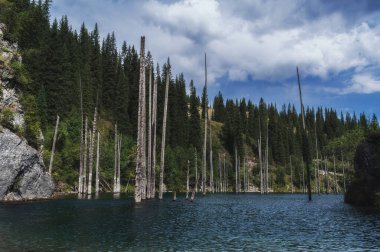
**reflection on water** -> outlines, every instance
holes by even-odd
[[[164,250],[187,251],[191,250],[204,251],[214,250],[219,251],[239,250],[246,251],[269,250],[273,251],[316,250],[328,251],[335,250],[343,251],[352,250],[378,250],[380,246],[380,214],[374,210],[362,208],[355,208],[345,204],[341,195],[315,196],[311,203],[307,202],[305,195],[275,194],[271,195],[243,194],[239,195],[231,194],[198,195],[193,202],[185,200],[185,194],[178,194],[177,201],[172,201],[168,193],[163,201],[156,199],[134,204],[132,195],[120,194],[101,194],[91,200],[79,199],[75,195],[52,201],[34,202],[19,204],[0,204],[0,250],[26,250],[43,251],[47,250],[114,251],[122,250],[137,251],[142,250],[155,251]]]

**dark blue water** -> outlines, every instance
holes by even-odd
[[[255,194],[219,194],[198,196],[194,202],[186,201],[181,194],[176,202],[171,201],[169,194],[163,201],[151,200],[135,205],[131,197],[122,194],[117,200],[110,194],[104,194],[99,199],[85,200],[78,200],[74,195],[57,200],[16,204],[0,204],[0,251],[44,251],[48,250],[71,251],[264,251],[293,251],[297,250],[344,251],[371,250],[380,252],[380,213],[373,209],[355,208],[343,203],[343,195],[315,196],[311,203],[307,202],[305,195],[278,194],[263,196]]]

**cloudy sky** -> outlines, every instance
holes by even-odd
[[[207,52],[209,93],[212,97],[220,90],[226,98],[240,98],[245,97],[257,103],[261,97],[280,106],[285,103],[294,103],[298,105],[297,92],[296,65],[300,69],[305,105],[331,107],[344,111],[380,115],[380,1],[331,0],[275,0],[271,1],[257,0],[222,1],[210,0],[167,0],[163,1],[153,0],[142,1],[132,0],[54,0],[51,9],[51,18],[59,18],[63,15],[67,15],[74,29],[78,29],[83,21],[90,30],[97,22],[102,36],[114,30],[119,46],[124,40],[129,44],[139,46],[139,39],[142,34],[146,36],[147,49],[152,52],[155,62],[163,63],[169,56],[173,67],[173,73],[183,72],[187,81],[194,80],[199,91],[204,82],[204,53]]]

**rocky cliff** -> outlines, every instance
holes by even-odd
[[[25,127],[24,112],[19,97],[20,90],[17,87],[17,81],[15,78],[15,71],[12,66],[15,64],[21,64],[21,57],[17,51],[17,44],[12,44],[3,39],[3,30],[6,28],[0,22],[0,201],[28,200],[35,199],[48,198],[52,196],[54,189],[54,184],[50,175],[45,171],[45,167],[40,153],[29,145],[25,139],[17,135],[10,130],[21,133]]]
[[[348,188],[347,192],[345,195],[345,202],[355,205],[366,206],[375,206],[380,207],[380,134],[378,133],[370,136],[366,138],[365,142],[358,146],[356,150],[355,157],[355,174],[351,184]]]
[[[45,171],[45,167],[39,152],[28,145],[26,141],[16,135],[8,130],[4,128],[0,130],[0,200],[27,200],[44,198],[48,198],[52,196],[54,189],[54,184],[50,175]]]

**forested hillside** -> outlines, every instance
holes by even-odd
[[[93,119],[95,107],[99,110],[98,126],[101,137],[100,150],[100,175],[102,190],[107,191],[112,189],[114,169],[114,127],[116,123],[121,136],[121,182],[123,191],[127,184],[133,185],[136,162],[136,149],[140,68],[138,48],[123,41],[120,51],[117,46],[116,35],[112,32],[104,38],[100,38],[97,24],[92,24],[91,29],[83,23],[79,31],[73,30],[66,16],[58,20],[49,20],[50,1],[0,0],[0,20],[7,28],[5,39],[17,42],[22,56],[23,65],[14,65],[19,77],[14,84],[22,94],[27,126],[21,133],[33,146],[38,146],[38,136],[40,127],[45,138],[43,153],[46,164],[49,160],[55,124],[57,114],[61,117],[57,139],[53,175],[62,190],[76,190],[78,184],[81,120],[80,101],[82,92],[84,114],[90,123]],[[298,190],[304,186],[302,148],[309,148],[310,159],[323,171],[322,160],[327,160],[326,165],[336,168],[336,173],[342,174],[344,168],[347,175],[350,171],[356,145],[363,140],[365,133],[378,130],[378,122],[375,115],[343,113],[332,108],[307,108],[305,117],[309,146],[302,146],[301,126],[303,121],[296,108],[299,104],[289,104],[278,106],[274,103],[241,99],[225,99],[220,91],[215,98],[199,95],[195,87],[202,87],[204,83],[194,83],[181,73],[170,73],[170,58],[165,62],[154,62],[154,52],[147,52],[145,59],[146,75],[146,90],[148,90],[150,70],[158,85],[157,110],[157,153],[160,148],[163,116],[166,76],[170,77],[166,138],[165,175],[164,180],[168,189],[185,190],[187,164],[190,160],[190,178],[194,181],[194,164],[196,155],[199,172],[201,166],[205,104],[210,104],[208,111],[211,117],[212,125],[214,180],[218,180],[219,157],[225,156],[230,190],[235,190],[235,148],[242,167],[245,159],[251,183],[260,188],[259,147],[259,138],[263,150],[268,149],[269,186],[279,191],[291,191],[291,183]],[[345,182],[340,175],[336,187],[343,188]],[[7,123],[2,118],[2,125]]]

